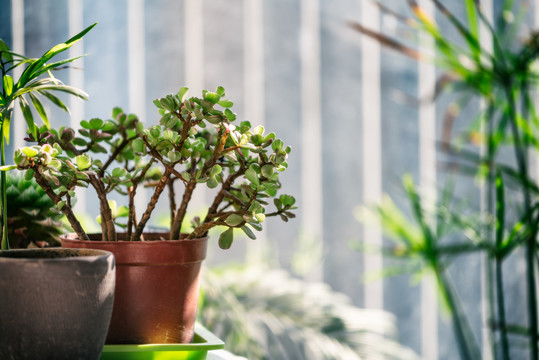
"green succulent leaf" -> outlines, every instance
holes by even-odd
[[[178,96],[181,102],[184,102],[186,94],[188,93],[188,87],[183,87],[179,90],[178,95]]]
[[[39,152],[38,150],[32,147],[25,147],[21,149],[23,150],[22,151],[26,157],[31,158],[37,155]]]
[[[250,167],[245,173],[245,177],[252,183],[258,186],[259,184],[259,179],[257,173],[254,168]]]
[[[125,176],[127,174],[127,170],[123,168],[114,168],[112,172],[112,176],[115,177],[119,178]]]
[[[219,182],[215,176],[211,176],[208,180],[207,185],[210,189],[216,188],[219,184]]]
[[[146,146],[143,140],[139,138],[137,138],[133,140],[132,145],[133,151],[140,153],[144,152]]]
[[[224,87],[220,86],[218,86],[216,90],[216,92],[220,97],[224,97],[225,95],[225,91]]]
[[[90,129],[99,130],[101,129],[104,123],[103,120],[96,118],[94,118],[89,121],[89,123]]]
[[[251,229],[247,226],[242,226],[241,228],[246,235],[251,239],[255,240],[256,238],[256,236]]]
[[[237,214],[230,214],[225,221],[227,225],[231,226],[232,227],[237,226],[245,222],[244,218],[241,215]]]
[[[208,101],[212,104],[216,104],[219,102],[220,98],[219,94],[212,92],[207,92],[203,95],[204,97],[204,99]]]
[[[230,228],[220,234],[219,241],[219,247],[222,249],[229,249],[231,246],[233,242],[233,230],[234,229]]]
[[[235,104],[232,101],[223,99],[218,102],[219,105],[225,108],[230,108]]]
[[[86,154],[81,154],[83,155],[79,155],[75,158],[77,166],[79,170],[83,171],[87,169],[91,166],[91,158]]]

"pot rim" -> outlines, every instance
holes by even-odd
[[[175,244],[181,244],[187,242],[193,243],[202,242],[206,242],[209,238],[209,236],[198,238],[191,239],[183,238],[171,240],[166,239],[152,240],[132,241],[128,240],[106,241],[90,239],[88,240],[83,240],[78,238],[76,233],[69,233],[60,235],[60,240],[63,241],[67,240],[70,241],[75,241],[83,243],[97,243],[107,245],[129,246],[131,244],[137,244],[140,246],[144,246],[141,244],[156,244],[160,243],[172,245]],[[160,234],[168,234],[168,232],[164,231],[162,232],[146,232],[142,234],[153,234],[155,235]],[[89,236],[101,236],[102,233],[90,233]]]
[[[35,261],[43,262],[44,261],[48,262],[59,261],[77,261],[81,259],[88,260],[95,260],[108,257],[113,256],[113,253],[109,251],[96,249],[73,249],[57,247],[52,248],[24,249],[12,249],[0,251],[0,261],[4,262]],[[50,257],[46,256],[28,257],[24,256],[25,254],[45,253],[47,252],[66,253],[72,255],[64,257]],[[22,255],[22,257],[18,256],[9,256],[9,254],[18,255]]]

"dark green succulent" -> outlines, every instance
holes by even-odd
[[[20,176],[10,174],[7,178],[7,196],[8,204],[7,209],[8,235],[11,248],[25,248],[35,246],[41,247],[48,246],[59,246],[58,236],[63,232],[63,226],[61,220],[62,215],[56,211],[54,203],[34,180],[27,180]]]

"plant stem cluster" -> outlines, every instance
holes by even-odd
[[[161,117],[157,125],[146,128],[136,116],[115,107],[110,120],[94,119],[82,122],[78,134],[71,128],[48,129],[45,125],[27,139],[38,144],[17,149],[14,157],[17,168],[25,171],[28,178],[33,177],[66,216],[74,230],[82,240],[88,238],[74,214],[73,207],[76,187],[93,188],[100,202],[100,219],[104,241],[117,241],[116,229],[120,226],[125,229],[128,239],[134,241],[143,240],[143,231],[165,189],[169,192],[171,225],[169,239],[178,239],[182,236],[197,238],[207,236],[209,230],[217,226],[225,227],[218,242],[222,248],[229,248],[233,240],[233,229],[239,228],[250,238],[255,238],[254,230],[260,231],[266,216],[279,216],[285,221],[294,217],[295,199],[288,195],[276,196],[280,187],[279,174],[287,168],[287,158],[291,149],[272,133],[265,134],[263,126],[252,127],[247,120],[235,125],[236,116],[231,109],[233,103],[225,98],[225,89],[219,86],[215,92],[204,91],[201,97],[187,97],[187,88],[181,88],[179,92],[153,101]],[[185,228],[188,206],[194,191],[201,184],[214,191],[215,196],[204,218],[191,219],[192,232],[181,236],[180,231]],[[142,186],[151,186],[152,194],[146,208],[138,218],[134,205],[136,192]],[[127,197],[126,205],[118,207],[108,199],[113,191]],[[183,194],[176,200],[177,182],[183,186]],[[276,211],[265,212],[272,201]]]

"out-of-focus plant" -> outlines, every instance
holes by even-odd
[[[200,313],[200,321],[224,340],[229,351],[252,360],[281,359],[291,360],[302,359],[316,360],[337,359],[357,360],[362,359],[415,360],[419,358],[414,352],[398,343],[394,317],[389,313],[379,310],[361,309],[353,306],[345,295],[331,291],[327,285],[307,282],[293,278],[284,271],[258,266],[229,267],[207,271],[203,276]]]
[[[93,24],[63,43],[56,45],[37,59],[29,58],[11,51],[5,42],[0,39],[0,73],[2,77],[0,96],[0,165],[5,167],[5,146],[9,141],[10,127],[13,115],[14,107],[18,103],[27,124],[28,131],[35,135],[37,131],[32,108],[37,112],[47,128],[50,126],[48,116],[41,99],[46,99],[59,108],[68,111],[67,107],[55,94],[59,92],[70,94],[83,99],[88,98],[84,92],[76,88],[64,84],[53,76],[52,71],[76,60],[78,57],[51,62],[56,57],[67,50],[93,28],[97,24]],[[6,179],[6,174],[3,170],[0,174],[0,226],[1,250],[9,249],[7,230]],[[13,72],[19,67],[24,67],[18,79],[13,79]]]
[[[463,173],[476,175],[485,182],[484,189],[487,203],[485,212],[474,217],[470,216],[472,209],[455,209],[455,199],[451,191],[443,192],[437,208],[429,212],[425,202],[410,178],[405,178],[405,187],[411,203],[412,222],[389,200],[378,206],[376,212],[386,233],[398,242],[395,248],[383,249],[386,254],[409,260],[404,270],[421,273],[427,270],[435,274],[441,297],[452,315],[455,333],[462,359],[481,359],[480,346],[471,329],[447,270],[451,262],[458,256],[472,252],[483,252],[488,256],[487,275],[487,293],[489,308],[488,314],[492,352],[496,359],[509,359],[511,347],[508,335],[527,336],[531,359],[538,359],[538,314],[536,281],[538,260],[537,241],[539,221],[539,189],[531,172],[531,162],[539,153],[539,121],[533,100],[539,78],[536,65],[539,51],[539,32],[523,33],[522,19],[526,12],[526,6],[510,0],[504,1],[499,15],[494,23],[489,22],[478,1],[468,0],[463,2],[467,17],[464,21],[450,12],[441,1],[431,0],[441,17],[445,17],[460,36],[459,43],[450,40],[415,1],[408,0],[413,18],[397,14],[380,4],[380,8],[391,16],[395,16],[414,33],[429,37],[434,40],[435,54],[430,56],[416,47],[373,31],[357,23],[351,25],[362,33],[403,54],[419,61],[433,61],[443,72],[436,85],[435,97],[445,90],[453,91],[462,99],[448,111],[443,128],[441,147],[447,156],[450,167]],[[524,324],[508,324],[506,319],[505,309],[512,305],[506,304],[503,271],[503,263],[520,248],[525,255],[528,323]],[[479,99],[484,105],[479,115],[471,120],[469,130],[458,136],[451,136],[452,125],[459,110],[473,99]],[[491,44],[482,43],[479,30],[481,26],[488,30]],[[514,162],[502,161],[500,154],[513,156]]]

